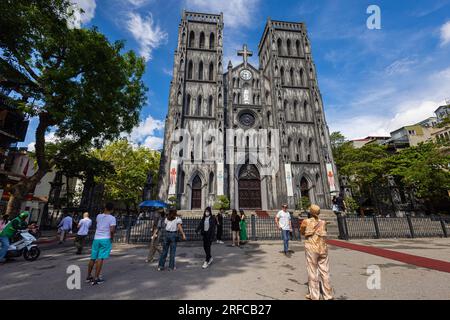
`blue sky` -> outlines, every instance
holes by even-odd
[[[237,64],[240,60],[235,53],[246,42],[255,53],[268,16],[277,20],[298,21],[306,23],[311,41],[313,57],[317,67],[318,79],[330,131],[341,131],[349,138],[360,138],[370,135],[385,135],[402,126],[415,123],[432,115],[434,110],[450,96],[450,0],[425,0],[417,1],[395,0],[384,1],[346,0],[285,0],[281,1],[269,0],[73,0],[86,11],[77,23],[83,27],[97,26],[110,40],[126,40],[126,50],[134,50],[147,59],[147,67],[144,80],[148,88],[148,104],[143,108],[141,116],[142,123],[130,134],[133,142],[157,149],[162,145],[163,127],[168,105],[168,97],[173,61],[173,54],[176,47],[178,27],[183,9],[218,13],[223,11],[225,24],[224,41],[224,66],[230,60]],[[368,5],[377,4],[381,10],[381,30],[369,30],[366,25]],[[25,145],[32,143],[36,123],[32,120]],[[259,65],[255,56],[251,60],[252,64]]]

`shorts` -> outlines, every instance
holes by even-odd
[[[91,258],[92,260],[103,259],[108,259],[112,248],[112,244],[110,239],[94,239],[92,246],[91,254]]]

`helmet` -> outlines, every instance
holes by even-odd
[[[19,219],[20,217],[23,221],[24,220],[29,217],[29,212],[25,211],[24,210],[21,214],[20,212]]]

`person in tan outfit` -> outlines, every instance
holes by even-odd
[[[301,234],[305,236],[305,251],[308,276],[309,294],[305,297],[310,300],[320,300],[320,282],[322,282],[323,298],[325,300],[333,300],[333,292],[330,282],[328,250],[326,242],[327,231],[326,230],[326,222],[319,219],[320,211],[320,207],[316,205],[311,205],[310,210],[311,218],[303,221],[300,228]]]

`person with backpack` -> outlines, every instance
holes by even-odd
[[[202,267],[204,269],[206,269],[212,264],[213,260],[211,253],[211,247],[215,233],[216,227],[216,219],[213,217],[211,207],[205,209],[203,217],[200,222],[196,230],[196,234],[200,232],[203,238],[203,245],[206,257],[205,261]]]

